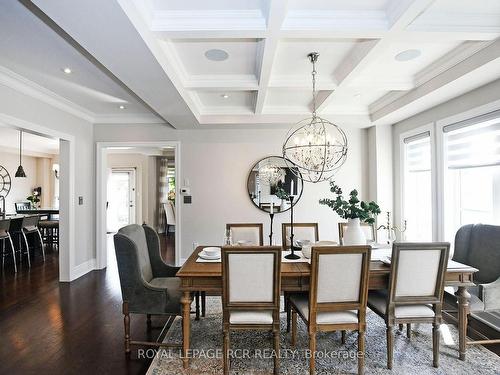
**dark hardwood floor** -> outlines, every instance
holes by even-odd
[[[16,275],[7,262],[0,278],[0,329],[2,340],[0,347],[0,374],[145,374],[151,361],[137,358],[137,348],[133,348],[132,357],[127,361],[123,351],[123,321],[121,311],[121,295],[114,251],[108,251],[108,266],[106,270],[92,272],[71,283],[58,283],[58,253],[48,250],[45,264],[41,261],[41,257],[35,257],[31,270],[25,264]],[[150,334],[146,333],[146,317],[133,315],[131,325],[132,336],[136,339],[154,339],[161,330],[153,328]],[[162,238],[162,253],[165,259],[173,259],[173,235],[170,239]],[[164,321],[158,317],[153,317],[153,326],[161,327]]]

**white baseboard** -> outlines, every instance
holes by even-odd
[[[72,268],[70,275],[71,275],[71,280],[69,281],[73,281],[90,272],[96,269],[96,265],[97,263],[95,258],[93,258],[79,265]]]

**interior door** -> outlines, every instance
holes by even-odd
[[[107,232],[115,232],[127,225],[136,223],[135,204],[136,197],[135,176],[135,169],[112,169],[109,177],[107,189],[108,202],[107,207]]]

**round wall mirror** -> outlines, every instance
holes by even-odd
[[[290,209],[290,195],[294,195],[293,205],[295,206],[301,197],[303,189],[303,183],[301,178],[296,176],[301,174],[298,170],[292,171],[291,162],[287,162],[283,157],[277,156],[269,156],[258,161],[251,169],[248,177],[247,188],[249,196],[254,205],[261,210],[270,213],[272,206],[274,214],[286,211]]]

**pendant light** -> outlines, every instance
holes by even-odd
[[[346,160],[348,148],[347,143],[347,138],[344,132],[341,128],[327,120],[320,117],[316,114],[316,69],[315,64],[319,58],[319,53],[313,52],[307,55],[312,65],[312,91],[313,109],[311,117],[301,121],[296,124],[291,128],[283,145],[283,157],[290,162],[290,171],[295,174],[304,181],[315,183],[330,179]]]
[[[27,177],[24,170],[22,166],[22,135],[23,133],[21,129],[20,134],[20,163],[15,175],[16,178],[23,178]]]

